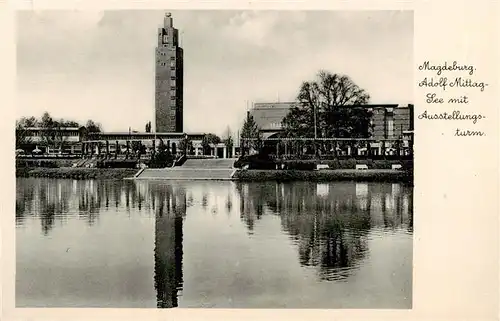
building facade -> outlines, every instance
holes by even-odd
[[[283,130],[282,125],[282,121],[288,113],[295,103],[291,102],[273,102],[269,103],[254,103],[252,108],[249,112],[258,126],[262,134],[264,139],[269,137]]]
[[[156,48],[155,83],[155,132],[170,132],[183,133],[183,50],[179,45],[179,36],[178,29],[173,27],[173,20],[170,13],[166,13],[164,19],[164,23],[162,27],[158,28],[157,36],[158,44]]]
[[[24,152],[29,153],[35,149],[38,149],[45,153],[79,153],[81,150],[81,142],[84,138],[84,134],[82,128],[76,127],[70,127],[50,128],[50,129],[38,127],[27,127],[29,128],[16,129],[16,136],[21,137],[18,148],[23,150]]]
[[[371,138],[375,140],[394,139],[400,138],[410,131],[413,132],[414,115],[413,109],[413,105],[383,104],[368,104],[359,107],[367,108],[373,112],[371,123],[372,125],[372,134]],[[294,102],[272,102],[270,103],[254,103],[252,108],[249,113],[259,127],[264,139],[268,138],[278,133],[283,131],[282,122],[284,118],[295,104]]]
[[[401,138],[408,132],[413,132],[414,120],[413,109],[413,105],[384,105],[378,106],[374,105],[372,109],[373,114],[372,119],[372,138],[377,140]]]

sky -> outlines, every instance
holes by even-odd
[[[413,102],[413,11],[222,11],[171,11],[175,27],[179,29],[181,45],[184,49],[184,132],[212,132],[222,136],[229,126],[234,134],[241,126],[248,107],[253,102],[294,101],[302,81],[315,80],[319,70],[348,75],[358,85],[370,94],[372,103],[392,103],[405,104]],[[40,117],[46,110],[55,118],[71,119],[83,123],[89,118],[101,123],[105,131],[128,131],[129,126],[134,130],[143,131],[148,120],[154,122],[154,71],[157,28],[163,24],[164,11],[123,10],[119,11],[20,11],[17,18],[17,118],[24,116]]]

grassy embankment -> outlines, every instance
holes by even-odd
[[[234,180],[241,181],[276,181],[280,182],[301,181],[353,181],[376,182],[392,182],[413,183],[413,175],[411,172],[399,170],[387,170],[381,169],[361,170],[347,169],[349,170],[338,169],[336,170],[322,170],[318,171],[298,170],[238,170],[233,177]]]
[[[61,167],[57,168],[37,167],[23,167],[19,168],[16,168],[16,177],[28,177],[47,178],[70,179],[122,179],[134,176],[138,169],[116,168],[109,169],[97,168],[81,168]]]
[[[118,180],[134,176],[137,173],[138,169],[132,168],[95,168],[71,167],[74,163],[79,161],[79,159],[55,159],[39,158],[37,159],[16,159],[16,177],[56,178],[57,179],[118,179]]]

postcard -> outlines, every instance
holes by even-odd
[[[39,319],[272,319],[326,319],[496,320],[498,316],[498,227],[499,163],[497,38],[498,5],[490,1],[429,2],[363,1],[358,3],[298,2],[69,2],[13,3],[2,12],[6,39],[2,53],[5,67],[4,168],[2,231],[2,313],[4,320]]]

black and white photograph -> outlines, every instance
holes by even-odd
[[[65,11],[25,10],[16,12],[15,201],[15,304],[16,308],[150,308],[331,309],[409,309],[413,308],[414,200],[414,12],[407,10],[308,10],[164,10]]]

